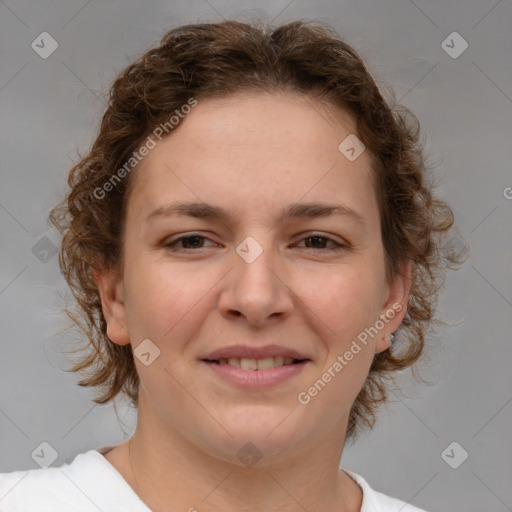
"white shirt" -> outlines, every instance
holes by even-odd
[[[115,447],[112,445],[90,450],[75,456],[71,463],[67,462],[58,467],[54,467],[16,471],[0,474],[0,512],[151,512],[147,505],[142,501],[122,476],[103,455]],[[358,483],[363,493],[363,500],[360,512],[425,512],[425,511],[373,490],[362,477],[352,472],[343,470]]]

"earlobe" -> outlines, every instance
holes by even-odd
[[[412,281],[412,261],[406,261],[401,267],[401,272],[395,275],[392,281],[388,286],[388,296],[382,308],[380,316],[383,320],[385,325],[379,335],[374,352],[378,353],[390,348],[395,338],[395,332],[399,327],[406,315],[411,287]]]
[[[98,288],[101,300],[103,314],[107,323],[107,336],[113,342],[120,345],[125,345],[130,343],[130,339],[127,328],[124,300],[124,287],[122,281],[121,282],[113,269],[94,269],[93,274],[95,282]]]

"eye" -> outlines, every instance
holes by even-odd
[[[168,243],[163,246],[177,252],[182,251],[186,252],[204,248],[202,242],[209,239],[203,236],[195,234],[184,236],[182,236]],[[335,251],[349,248],[348,246],[340,243],[330,237],[318,235],[313,233],[301,239],[301,241],[312,242],[313,247],[305,247],[309,249],[325,251]],[[330,242],[334,246],[325,248],[325,244]]]
[[[344,244],[342,244],[330,237],[322,236],[321,235],[312,233],[302,239],[302,241],[312,241],[313,246],[312,249],[327,251],[335,251],[345,249],[349,247]],[[335,245],[332,247],[318,247],[325,245],[325,241],[330,242]]]
[[[202,236],[192,234],[194,235],[182,236],[171,242],[164,244],[164,247],[174,250],[178,251],[182,250],[186,251],[201,248],[201,240],[208,240],[207,238]],[[181,247],[178,247],[178,244],[181,244]]]

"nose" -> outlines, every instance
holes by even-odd
[[[256,244],[254,237],[249,245],[240,244],[234,256],[236,265],[226,278],[219,302],[219,307],[223,315],[228,319],[239,318],[254,326],[261,327],[270,322],[280,321],[289,316],[293,306],[293,294],[287,281],[287,273],[283,262],[279,260],[279,256],[273,253],[270,248],[263,248],[261,241],[264,237],[259,237]],[[254,259],[254,250],[261,253]]]

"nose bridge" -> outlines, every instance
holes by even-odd
[[[257,287],[263,287],[267,293],[269,288],[273,288],[275,277],[276,258],[273,252],[272,233],[265,233],[262,229],[260,232],[251,234],[245,238],[236,246],[235,251],[239,259],[236,279],[243,285],[249,285],[248,293],[252,293],[252,288]]]
[[[272,232],[262,230],[246,237],[235,247],[236,257],[236,264],[231,276],[229,286],[224,292],[221,304],[224,311],[235,311],[242,314],[252,323],[260,323],[270,316],[279,313],[284,313],[291,305],[288,289],[283,283],[284,279],[280,275],[282,267],[278,261],[279,255],[275,253],[272,238]]]

